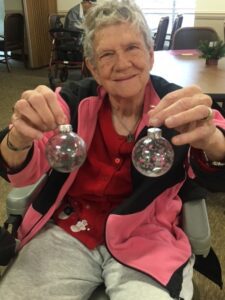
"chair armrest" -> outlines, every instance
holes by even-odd
[[[205,257],[207,256],[210,250],[211,242],[211,236],[206,205],[205,199],[201,199],[193,201],[183,203],[182,220],[182,226],[184,231],[187,235],[189,239],[192,249],[193,253],[197,255],[202,255]]]
[[[13,188],[8,194],[6,201],[6,209],[8,216],[13,215],[19,215],[23,216],[28,206],[38,194],[45,184],[47,180],[48,176],[47,174],[44,174],[36,183],[28,186],[17,188]]]

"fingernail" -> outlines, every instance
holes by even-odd
[[[155,126],[160,126],[161,124],[160,120],[156,118],[150,118],[149,123],[150,125]]]
[[[168,126],[172,126],[173,124],[173,118],[172,117],[168,117],[165,121],[165,124]]]
[[[57,120],[59,125],[62,125],[67,123],[68,121],[66,117],[59,117],[58,120]]]

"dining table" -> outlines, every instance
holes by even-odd
[[[225,56],[219,60],[217,65],[206,65],[205,60],[206,59],[200,58],[200,52],[195,49],[191,49],[187,50],[170,50],[154,51],[154,64],[150,74],[157,75],[162,77],[168,81],[179,85],[183,87],[192,85],[193,84],[199,85],[204,93],[225,94]]]

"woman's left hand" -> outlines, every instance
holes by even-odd
[[[217,156],[220,158],[225,158],[225,139],[222,133],[215,125],[213,121],[213,112],[211,108],[212,100],[208,95],[202,93],[201,89],[195,85],[169,93],[163,98],[158,105],[149,111],[149,125],[158,127],[164,124],[166,127],[174,129],[180,133],[172,138],[172,144],[177,145],[190,144],[193,148],[201,149],[208,153],[215,159],[214,153],[217,151],[222,152]]]

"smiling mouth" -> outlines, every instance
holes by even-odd
[[[137,75],[131,75],[133,76],[129,76],[124,78],[115,79],[114,81],[126,81],[135,77]]]

